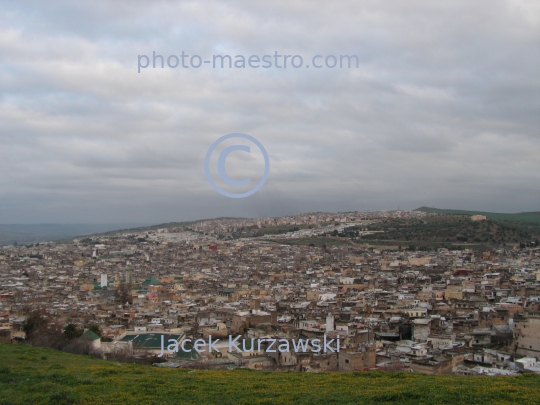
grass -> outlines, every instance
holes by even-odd
[[[23,345],[0,344],[0,404],[210,404],[413,404],[540,404],[540,376],[531,374],[515,377],[432,376],[413,374],[372,372],[360,373],[325,373],[315,374],[291,372],[283,373],[259,372],[239,369],[232,371],[195,371],[116,363],[44,349],[33,348]]]

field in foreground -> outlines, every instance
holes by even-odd
[[[193,371],[116,363],[21,345],[0,344],[0,404],[279,404],[489,404],[540,404],[540,376],[532,374],[505,378],[444,376],[431,376],[412,374],[371,372],[367,373],[268,373],[245,370],[225,371]]]

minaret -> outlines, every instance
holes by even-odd
[[[328,333],[334,331],[334,317],[332,313],[330,311],[327,315],[326,320],[326,333]]]
[[[125,276],[125,280],[126,284],[132,284],[132,271],[130,267],[127,267],[126,270]]]

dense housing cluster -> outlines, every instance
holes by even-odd
[[[220,219],[198,222],[190,226],[82,237],[70,243],[40,243],[29,246],[5,246],[0,252],[0,341],[13,342],[25,339],[24,325],[30,311],[43,308],[59,326],[76,325],[94,350],[105,358],[117,352],[135,356],[161,353],[161,338],[178,342],[214,338],[223,340],[214,350],[165,353],[166,365],[214,368],[246,367],[265,370],[344,371],[375,369],[398,370],[438,374],[444,373],[510,375],[522,372],[540,372],[540,249],[534,243],[509,245],[482,251],[460,245],[417,251],[403,246],[375,245],[372,234],[388,232],[379,226],[388,219],[425,220],[431,215],[421,212],[396,211],[369,213],[312,213],[289,217],[252,219]],[[340,337],[340,352],[267,352],[264,348],[250,346],[251,339],[323,339],[325,335],[329,339]],[[230,351],[227,338],[242,335],[246,351]],[[98,325],[101,337],[89,329],[90,325]],[[486,221],[478,216],[469,221]]]

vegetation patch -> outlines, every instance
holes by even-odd
[[[368,227],[368,231],[378,231],[378,232],[361,236],[362,243],[385,242],[402,246],[404,250],[412,246],[423,246],[432,248],[439,247],[446,247],[454,249],[457,245],[462,248],[484,245],[486,248],[495,245],[514,245],[519,244],[525,246],[537,243],[540,232],[533,232],[511,223],[488,220],[478,221],[471,221],[470,216],[456,215],[428,216],[424,219],[408,219],[396,218],[388,219],[372,224]],[[353,232],[355,228],[349,228],[349,232]]]
[[[171,369],[140,365],[124,364],[119,368],[114,363],[81,355],[75,355],[49,349],[40,349],[22,345],[0,344],[0,357],[3,363],[0,369],[0,404],[150,404],[322,404],[467,404],[537,404],[540,396],[540,376],[531,374],[515,377],[458,376],[449,375],[436,376],[402,373],[369,372],[335,373],[304,373],[260,372],[248,370],[220,371]],[[54,363],[51,367],[39,359],[44,355]],[[19,360],[20,355],[38,360]]]

